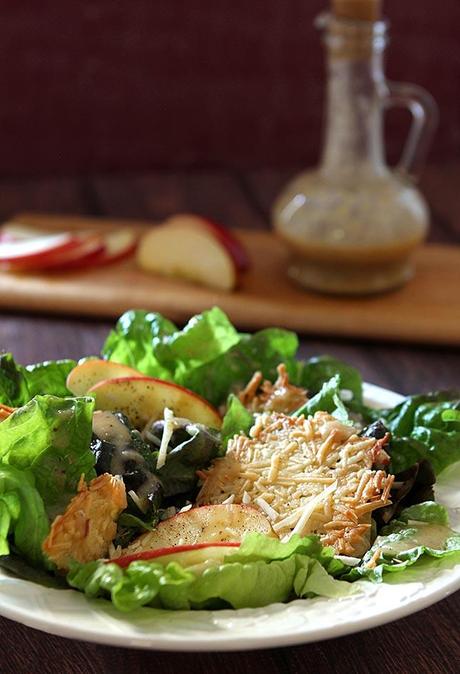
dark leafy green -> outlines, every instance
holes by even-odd
[[[0,463],[10,465],[22,470],[28,470],[33,474],[37,489],[44,501],[49,513],[62,512],[71,497],[75,495],[80,478],[83,473],[88,480],[95,476],[94,467],[94,457],[89,448],[91,436],[91,425],[94,402],[93,398],[61,398],[48,396],[37,396],[10,416],[0,424]]]
[[[193,423],[187,420],[176,420],[176,428],[171,437],[168,447],[165,464],[157,471],[156,467],[158,454],[156,447],[152,453],[152,462],[155,467],[154,472],[160,480],[165,498],[186,493],[194,489],[197,484],[197,471],[208,466],[212,460],[219,454],[220,446],[220,434],[198,423]],[[161,420],[154,423],[150,432],[146,434],[146,438],[156,437],[161,441],[165,423]]]
[[[429,460],[437,475],[449,465],[460,459],[460,425],[456,420],[456,414],[460,408],[460,391],[442,391],[408,397],[401,403],[394,408],[387,410],[379,410],[377,414],[381,417],[392,434],[392,439],[389,450],[391,457],[391,471],[397,473],[407,469],[416,462],[422,460]]]
[[[447,409],[459,409],[460,405],[460,391],[441,391],[418,395],[408,397],[397,406],[388,410],[380,411],[380,415],[385,419],[386,424],[391,432],[397,436],[402,437],[409,437],[416,426],[422,426],[444,430],[446,428],[445,424],[442,420],[442,413]]]
[[[0,403],[6,405],[14,407],[23,404],[27,399],[28,392],[26,382],[20,369],[16,364],[12,354],[5,353],[0,356]]]
[[[297,370],[293,377],[293,383],[307,389],[311,395],[317,394],[321,389],[324,383],[328,381],[336,375],[340,375],[340,384],[343,389],[350,391],[353,395],[353,400],[358,403],[362,403],[362,378],[358,370],[352,366],[333,357],[325,355],[326,356],[314,357],[306,361],[301,361],[298,363]]]
[[[417,461],[408,468],[396,474],[393,486],[390,495],[391,503],[384,507],[379,509],[372,514],[379,530],[384,525],[388,524],[393,517],[398,517],[402,510],[406,509],[411,506],[435,499],[433,487],[437,478],[430,463],[425,458]]]
[[[294,417],[303,414],[306,416],[312,415],[319,411],[324,411],[328,412],[344,423],[351,423],[349,413],[342,400],[341,395],[342,387],[340,375],[336,375],[324,384],[318,393],[294,413]]]

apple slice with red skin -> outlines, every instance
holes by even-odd
[[[45,235],[32,238],[28,237],[20,238],[6,244],[18,250],[23,249],[28,245],[37,250],[41,249],[41,244],[47,240],[57,236],[70,237],[71,244],[64,247],[53,247],[41,253],[32,257],[20,255],[9,261],[5,266],[8,271],[16,272],[39,271],[46,271],[61,267],[70,268],[81,259],[88,259],[100,254],[104,249],[104,242],[102,236],[98,234],[86,232],[77,234],[64,233],[59,235]]]
[[[234,234],[229,229],[213,220],[194,214],[183,213],[171,217],[166,220],[164,224],[170,226],[187,226],[193,228],[200,228],[212,233],[224,246],[230,254],[238,271],[244,271],[248,269],[250,265],[249,256],[244,246]]]
[[[68,233],[63,233],[51,235],[40,236],[7,242],[7,241],[0,243],[0,263],[6,266],[17,269],[39,268],[45,266],[58,254],[68,254],[82,245],[82,241],[81,237]]]
[[[233,258],[224,245],[209,231],[204,228],[176,225],[172,226],[165,224],[154,228],[142,236],[138,247],[137,262],[143,270],[166,276],[184,279],[219,290],[230,291],[236,286],[238,277],[236,268]]]
[[[125,365],[111,361],[100,359],[89,359],[75,366],[70,372],[66,381],[66,386],[73,395],[78,396],[85,395],[93,386],[102,381],[116,378],[131,377],[146,377],[135,369]]]
[[[86,239],[82,241],[80,246],[69,251],[52,255],[38,267],[44,271],[56,272],[77,269],[83,266],[88,266],[105,252],[105,244],[102,236],[93,234]]]
[[[104,235],[104,239],[105,249],[96,262],[100,266],[114,263],[126,259],[134,253],[137,247],[139,238],[139,234],[128,228],[124,228],[109,232]]]
[[[170,547],[177,545],[194,545],[199,543],[234,542],[240,542],[247,533],[256,532],[272,537],[276,537],[267,517],[258,510],[248,505],[232,504],[213,505],[201,506],[178,514],[159,523],[155,530],[143,534],[129,545],[123,552],[127,554],[133,554],[148,550],[153,550]]]
[[[124,413],[135,428],[142,429],[149,421],[163,418],[165,408],[171,409],[176,416],[188,419],[213,428],[220,428],[222,422],[218,411],[202,397],[190,390],[171,382],[146,376],[138,377],[130,377],[113,378],[102,381],[90,388],[87,393],[95,398],[96,409],[110,411],[118,411]]]
[[[61,271],[82,269],[90,267],[101,267],[122,261],[132,255],[136,250],[138,239],[138,234],[129,229],[119,229],[100,235],[101,245],[98,250],[93,251],[69,261],[65,260],[59,261],[52,267],[53,271]]]
[[[134,561],[154,561],[163,565],[173,562],[179,563],[184,568],[209,561],[222,562],[225,556],[241,546],[239,542],[216,542],[212,543],[201,543],[190,545],[184,545],[162,548],[154,550],[149,550],[127,555],[107,561],[106,563],[115,563],[121,567],[125,568]]]
[[[58,234],[75,239],[75,245],[64,249],[52,250],[45,255],[41,255],[31,262],[22,258],[18,260],[9,262],[8,267],[11,271],[20,271],[30,269],[43,269],[54,271],[76,270],[93,266],[103,266],[121,261],[133,254],[136,248],[139,235],[128,227],[103,233],[99,233],[92,231],[73,233],[65,232]],[[14,244],[29,241],[42,240],[46,237],[55,236],[52,232],[22,225],[13,223],[4,226],[1,231],[0,242]]]
[[[12,242],[27,239],[33,239],[45,236],[60,234],[64,234],[77,235],[77,232],[71,232],[67,230],[63,231],[54,229],[48,229],[12,221],[14,222],[7,222],[2,225],[0,231],[0,241],[5,241]],[[78,235],[84,236],[87,232],[78,232]]]

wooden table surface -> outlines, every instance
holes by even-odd
[[[161,671],[167,674],[175,672],[204,672],[224,674],[236,671],[293,674],[305,672],[424,672],[443,674],[460,671],[460,602],[458,593],[407,619],[355,635],[304,646],[245,653],[215,654],[181,654],[148,652],[107,647],[50,636],[0,617],[3,647],[0,672],[80,673]],[[267,226],[269,205],[288,175],[273,171],[260,171],[244,175],[230,171],[199,172],[75,178],[50,178],[0,182],[0,214],[3,219],[17,211],[33,210],[158,219],[179,211],[192,211],[205,213],[232,226],[262,228]],[[305,336],[301,340],[302,356],[329,353],[344,359],[357,366],[368,381],[408,394],[460,384],[460,352],[454,349],[340,340]],[[0,348],[13,352],[19,362],[26,363],[57,357],[76,358],[85,354],[97,353],[110,326],[109,322],[45,316],[30,316],[18,313],[2,313],[0,317]],[[422,185],[432,205],[434,222],[430,240],[460,243],[460,201],[458,194],[460,166],[431,167]]]

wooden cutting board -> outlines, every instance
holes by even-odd
[[[341,298],[325,296],[301,290],[291,283],[285,274],[287,254],[281,243],[269,232],[236,230],[236,234],[248,248],[252,264],[236,292],[225,293],[179,281],[149,275],[137,269],[133,259],[107,267],[56,274],[17,275],[0,272],[0,306],[9,309],[113,318],[130,308],[141,308],[158,311],[181,323],[194,314],[215,305],[220,306],[240,328],[255,329],[275,325],[292,329],[301,333],[407,341],[438,344],[460,345],[460,246],[425,245],[416,254],[417,273],[414,279],[402,288],[390,293],[364,298]],[[13,219],[24,224],[35,224],[63,230],[130,226],[141,230],[154,224],[135,221],[108,221],[69,216],[22,214]]]

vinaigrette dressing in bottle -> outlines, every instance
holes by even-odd
[[[273,219],[275,231],[288,245],[291,252],[289,275],[303,286],[324,292],[343,294],[368,294],[397,287],[409,279],[413,272],[411,253],[425,238],[429,221],[428,209],[423,197],[415,187],[413,176],[420,169],[436,122],[436,107],[430,95],[415,85],[389,83],[384,79],[383,54],[387,41],[387,23],[380,20],[380,2],[376,0],[334,0],[332,14],[320,16],[316,23],[323,29],[328,58],[328,73],[326,127],[321,164],[317,170],[301,174],[287,186],[274,204]],[[393,171],[386,165],[383,144],[383,110],[390,105],[408,106],[413,116],[413,123],[399,167]]]

